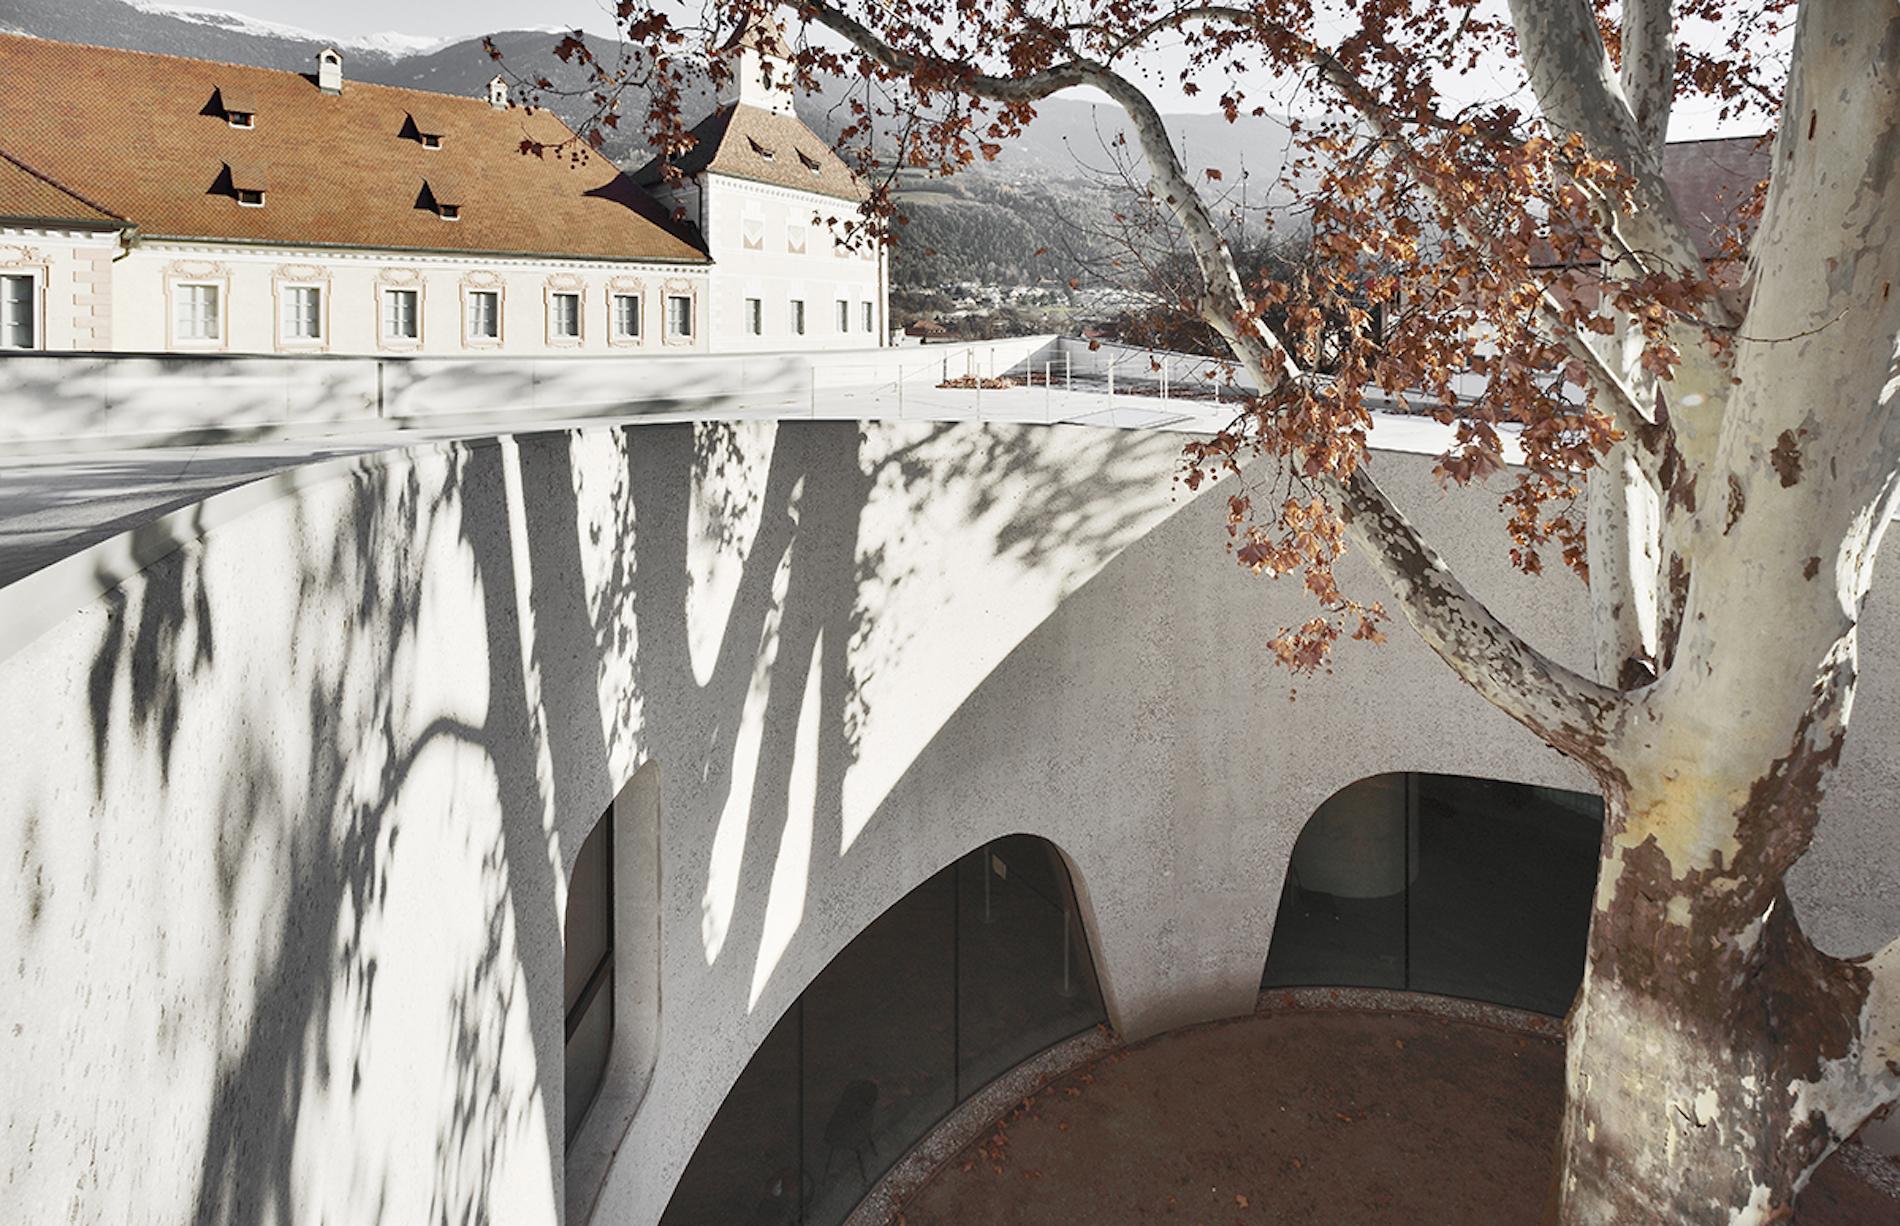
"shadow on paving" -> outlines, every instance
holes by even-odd
[[[1050,1083],[954,1157],[901,1208],[905,1226],[982,1222],[996,1226],[1084,1222],[1228,1224],[1316,1223],[1385,1226],[1454,1222],[1521,1226],[1538,1221],[1554,1156],[1562,1094],[1561,1042],[1429,1015],[1328,1012],[1269,1013],[1177,1031],[1114,1053]],[[1837,1157],[1819,1170],[1798,1205],[1800,1226],[1888,1226],[1900,1217],[1900,1204],[1866,1183]]]

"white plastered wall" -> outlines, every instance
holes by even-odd
[[[705,265],[487,258],[396,252],[347,252],[319,249],[275,249],[151,240],[140,243],[114,267],[113,348],[123,352],[179,352],[331,354],[382,356],[529,355],[700,352],[707,350],[707,275]],[[222,336],[211,342],[186,341],[174,335],[173,298],[181,284],[201,282],[220,286],[224,313]],[[289,286],[320,286],[324,321],[321,340],[305,341],[284,336],[280,300]],[[381,292],[386,288],[419,292],[421,338],[414,342],[384,338],[381,327]],[[475,290],[501,294],[501,336],[497,342],[470,335],[467,325],[467,294]],[[574,342],[550,335],[549,296],[559,291],[581,296],[581,338]],[[688,294],[696,300],[696,335],[684,342],[664,336],[664,297],[670,293]],[[619,292],[643,299],[641,336],[633,341],[614,335],[610,298]]]
[[[113,260],[121,249],[118,231],[110,231],[0,226],[0,273],[34,277],[36,347],[56,351],[105,351],[113,348]]]
[[[1381,770],[1438,770],[1578,786],[1577,773],[1479,700],[1402,630],[1291,695],[1260,645],[1309,606],[1295,585],[1247,578],[1223,553],[1221,489],[1176,502],[1168,480],[1179,439],[1081,428],[836,422],[610,428],[436,449],[304,474],[270,498],[245,490],[144,531],[137,550],[149,567],[0,661],[0,930],[12,955],[0,984],[0,1133],[9,1208],[31,1221],[460,1221],[465,1210],[528,1225],[591,1202],[596,1222],[653,1222],[727,1089],[777,1018],[833,954],[886,907],[961,853],[1008,832],[1046,836],[1070,857],[1112,1021],[1131,1038],[1252,1007],[1288,852],[1312,808],[1344,784]],[[659,1012],[650,1056],[615,1057],[630,1126],[575,1162],[562,1153],[560,926],[568,867],[593,821],[657,762]],[[1867,692],[1799,904],[1837,948],[1863,950],[1899,930],[1884,748],[1900,728],[1891,583],[1880,583],[1869,623]],[[1488,498],[1442,496],[1423,457],[1380,452],[1377,471],[1482,596],[1573,664],[1585,652],[1578,586],[1512,575]]]

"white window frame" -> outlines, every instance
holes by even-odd
[[[228,282],[221,278],[182,278],[168,281],[167,327],[172,349],[219,349],[225,346],[228,333],[229,303]],[[183,292],[196,289],[207,289],[213,294],[216,305],[216,327],[213,335],[202,337],[181,335],[179,327],[179,313],[185,296]]]
[[[549,288],[546,292],[544,307],[546,340],[550,346],[578,346],[584,342],[585,330],[584,296],[579,288]],[[564,298],[572,299],[574,308],[574,331],[570,333],[557,331],[557,303]]]
[[[227,111],[226,114],[228,126],[234,129],[246,130],[255,129],[255,116],[253,112],[239,111]]]
[[[0,277],[24,279],[28,285],[26,322],[29,330],[29,343],[23,346],[10,343],[0,331],[0,350],[16,352],[29,352],[44,351],[48,348],[44,328],[44,308],[45,278],[42,272],[34,269],[0,268]]]
[[[380,347],[394,349],[413,349],[421,347],[423,339],[423,287],[419,284],[394,284],[382,283],[377,286],[376,311],[376,324]],[[391,332],[385,308],[391,297],[397,294],[411,295],[415,301],[414,318],[415,331],[413,336]]]
[[[610,288],[608,298],[611,337],[615,341],[623,343],[639,343],[643,338],[646,325],[643,294],[627,290]],[[622,328],[621,306],[623,301],[633,303],[633,327],[630,331]]]
[[[317,282],[282,281],[277,284],[277,339],[280,348],[315,348],[323,346],[328,336],[328,300],[327,287]],[[304,290],[316,294],[315,324],[318,332],[312,336],[293,335],[288,327],[291,318],[290,307],[294,298]]]
[[[476,348],[493,348],[502,345],[505,326],[503,286],[495,285],[463,286],[463,342],[465,347]],[[476,315],[475,308],[477,299],[482,297],[492,298],[494,306],[494,331],[492,335],[479,333],[475,330]]]
[[[689,292],[670,291],[665,295],[666,327],[666,336],[669,342],[678,343],[690,342],[694,337],[696,321],[695,295]],[[686,303],[685,318],[686,327],[682,329],[675,327],[674,305],[677,301]]]

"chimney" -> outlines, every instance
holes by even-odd
[[[339,95],[342,89],[342,55],[335,47],[325,47],[317,55],[318,71],[317,75],[319,88],[324,94]]]
[[[487,95],[490,106],[497,110],[506,110],[509,104],[509,91],[506,79],[500,75],[496,75],[488,84]]]

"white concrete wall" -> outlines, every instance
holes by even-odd
[[[706,241],[712,258],[714,348],[732,352],[860,348],[882,345],[888,336],[883,283],[887,264],[876,248],[841,249],[834,236],[843,234],[842,222],[857,219],[855,202],[721,176],[705,176]],[[756,337],[746,332],[745,301],[759,298],[762,308],[762,333]],[[791,332],[791,300],[806,302],[806,332],[801,336]],[[747,249],[744,240],[748,220],[760,227],[761,249]],[[848,327],[839,329],[835,305],[842,300],[849,305]],[[873,329],[863,328],[862,306],[872,303]],[[793,230],[804,236],[804,252],[790,250]]]
[[[112,349],[122,352],[199,352],[239,354],[460,355],[558,355],[689,352],[707,349],[707,275],[705,265],[509,259],[411,253],[278,249],[152,240],[138,243],[114,267]],[[188,342],[174,334],[171,304],[178,285],[202,282],[220,287],[226,323],[217,342]],[[320,286],[325,316],[324,336],[317,342],[288,339],[281,328],[280,295],[288,285]],[[385,339],[380,330],[381,291],[386,287],[421,291],[421,336],[416,344]],[[465,292],[488,289],[502,294],[500,342],[470,336],[465,326]],[[556,291],[580,294],[583,334],[577,343],[550,336],[548,298]],[[684,342],[664,336],[664,296],[681,292],[697,299],[695,336]],[[613,336],[610,300],[614,293],[634,294],[644,301],[641,337],[632,341]]]
[[[279,491],[237,491],[0,591],[0,623],[53,604],[0,660],[0,927],[9,956],[0,991],[0,1155],[8,1214],[29,1222],[461,1221],[469,1208],[510,1225],[558,1221],[569,1201],[603,1222],[652,1222],[724,1094],[778,1016],[854,933],[927,876],[985,840],[1020,830],[1052,839],[1070,858],[1112,1021],[1131,1037],[1252,1007],[1288,853],[1305,817],[1339,786],[1380,770],[1440,770],[1578,786],[1577,773],[1464,688],[1408,634],[1345,652],[1336,675],[1291,686],[1260,645],[1309,607],[1296,585],[1248,578],[1223,553],[1221,488],[1188,500],[1169,487],[1177,438],[1070,427],[795,422],[604,429],[432,449],[285,478]],[[576,1169],[607,1170],[602,1185],[567,1187],[561,1140],[560,924],[567,867],[599,813],[645,763],[660,764],[660,943],[657,1057],[627,1133],[583,1133]],[[1900,930],[1889,752],[1900,726],[1900,634],[1893,580],[1881,575],[1866,632],[1867,684],[1817,848],[1795,885],[1803,916],[1835,949],[1862,951]],[[1485,599],[1573,664],[1586,655],[1579,585],[1513,575],[1488,498],[1440,494],[1425,457],[1379,452],[1376,471]],[[93,602],[52,599],[125,555],[147,567]]]
[[[389,357],[172,355],[148,358],[41,353],[19,354],[0,364],[0,445],[22,450],[110,448],[184,439],[295,437],[480,421],[505,427],[514,422],[608,415],[693,413],[715,415],[802,413],[834,417],[880,413],[969,416],[999,405],[997,394],[937,390],[946,375],[1002,373],[1052,348],[1055,338],[1031,336],[911,350],[826,350],[730,355],[668,351],[652,353],[632,367],[614,357]],[[1016,412],[1039,419],[1062,414],[1033,397]]]
[[[64,351],[111,349],[113,333],[113,256],[120,250],[117,232],[0,226],[0,274],[33,276],[36,296],[36,343],[39,348]]]

